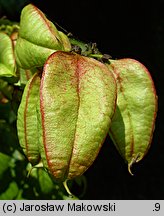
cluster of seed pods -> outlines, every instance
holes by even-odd
[[[25,154],[33,166],[42,161],[44,168],[58,181],[63,182],[83,174],[92,164],[96,158],[107,135],[109,134],[120,154],[128,164],[129,172],[133,163],[140,161],[149,149],[153,134],[157,109],[157,97],[153,81],[147,69],[139,62],[133,59],[109,60],[105,64],[91,57],[84,56],[71,51],[71,45],[67,36],[63,33],[58,31],[54,25],[50,22],[40,10],[30,3],[23,10],[21,15],[20,28],[16,45],[15,50],[16,61],[19,67],[25,69],[38,68],[42,68],[42,72],[37,70],[26,85],[18,112],[17,128],[19,140]]]

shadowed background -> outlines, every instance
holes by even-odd
[[[134,176],[130,176],[128,172],[127,167],[123,160],[117,152],[112,142],[108,136],[95,162],[88,170],[85,174],[88,183],[86,193],[83,199],[164,199],[164,147],[163,138],[164,130],[162,126],[164,114],[164,103],[163,84],[164,80],[163,76],[164,70],[164,16],[163,14],[164,4],[163,0],[156,0],[154,5],[151,1],[147,4],[143,1],[133,1],[127,0],[123,1],[119,0],[115,1],[75,1],[71,0],[67,1],[52,1],[38,0],[34,1],[22,0],[0,0],[0,17],[4,16],[14,21],[19,21],[20,12],[24,5],[31,3],[35,4],[38,8],[42,10],[52,22],[56,23],[63,27],[67,32],[71,32],[75,37],[85,42],[96,42],[100,52],[109,54],[114,58],[122,58],[127,57],[136,59],[143,63],[149,70],[155,83],[159,101],[158,108],[158,112],[152,145],[146,157],[132,168]]]

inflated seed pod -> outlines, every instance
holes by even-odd
[[[20,23],[20,27],[17,41],[15,49],[16,60],[18,65],[24,69],[28,69],[32,67],[42,67],[44,64],[49,55],[56,51],[57,50],[64,50],[63,44],[58,31],[54,24],[47,19],[44,13],[37,8],[37,7],[32,4],[28,4],[28,5],[24,7],[21,13]]]
[[[38,113],[39,118],[40,142],[39,146],[41,150],[41,156],[44,165],[55,178],[57,181],[64,181],[67,179],[71,179],[84,173],[96,158],[104,140],[108,132],[112,117],[115,109],[116,93],[116,83],[113,74],[108,70],[107,66],[101,63],[96,60],[75,54],[59,51],[49,57],[44,66],[41,82],[40,91],[40,110]]]
[[[39,163],[40,157],[38,145],[37,115],[36,110],[37,101],[39,100],[40,77],[39,73],[35,73],[32,77],[28,82],[25,87],[20,105],[18,110],[17,125],[17,133],[18,131],[19,142],[23,150],[29,161],[33,165],[35,165]]]
[[[3,77],[16,77],[16,67],[15,56],[14,56],[12,40],[10,38],[6,33],[0,32],[0,78]]]
[[[116,147],[121,155],[128,164],[129,172],[132,174],[130,169],[133,163],[140,161],[144,157],[148,150],[150,146],[152,139],[155,124],[155,120],[157,111],[157,97],[155,87],[152,79],[150,74],[145,66],[139,62],[133,59],[121,59],[119,60],[110,60],[110,64],[108,67],[114,75],[116,79],[117,83],[117,102],[116,111],[113,118],[109,133]]]

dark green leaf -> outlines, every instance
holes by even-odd
[[[7,170],[10,164],[11,157],[1,152],[0,153],[0,177],[2,177],[4,171],[5,172]]]
[[[3,200],[10,200],[15,199],[19,191],[18,187],[16,183],[16,181],[15,183],[14,181],[10,183],[8,188],[7,189],[4,193],[0,194],[0,199]]]

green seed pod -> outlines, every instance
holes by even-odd
[[[15,77],[16,75],[16,70],[15,57],[14,57],[12,41],[8,35],[4,33],[0,32],[0,78],[3,77]]]
[[[28,5],[24,7],[21,13],[19,34],[16,45],[15,52],[17,64],[21,67],[25,69],[28,69],[32,67],[42,67],[44,64],[49,55],[51,54],[57,50],[64,50],[63,44],[58,31],[53,23],[49,21],[46,17],[38,8],[31,4],[28,4]]]
[[[140,161],[144,157],[148,150],[150,146],[153,134],[155,124],[155,120],[157,111],[157,99],[155,87],[152,78],[146,67],[139,62],[135,60],[131,59],[122,59],[120,60],[110,60],[111,64],[107,67],[114,73],[117,83],[117,102],[116,111],[113,118],[109,133],[117,149],[121,155],[128,164],[128,168],[130,173],[132,174],[130,169],[133,163]]]
[[[24,91],[20,105],[18,111],[17,126],[17,130],[20,144],[23,150],[29,161],[32,165],[36,165],[39,162],[40,158],[39,150],[38,145],[38,140],[37,121],[37,117],[36,108],[37,100],[39,100],[40,77],[36,72],[28,82],[24,90]]]
[[[58,32],[62,41],[63,46],[65,51],[70,51],[71,49],[71,44],[68,37],[67,38],[67,34],[66,36],[63,32],[59,31]]]
[[[67,179],[71,179],[84,173],[96,158],[104,140],[108,132],[112,117],[115,109],[116,93],[116,83],[114,77],[105,65],[96,60],[75,54],[58,51],[49,57],[44,66],[41,82],[40,91],[40,98],[39,127],[41,131],[40,142],[41,156],[44,165],[55,178],[57,181],[64,181]]]

